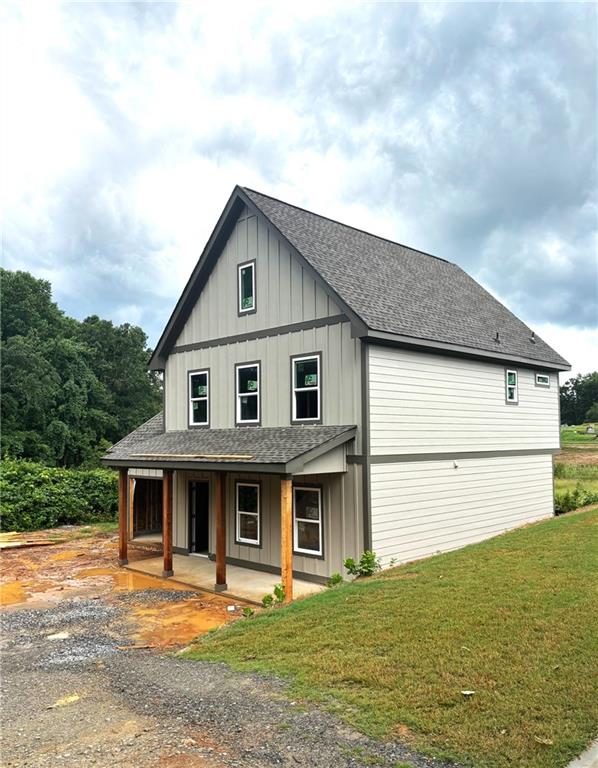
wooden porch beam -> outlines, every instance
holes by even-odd
[[[163,524],[162,528],[163,550],[163,577],[169,577],[173,575],[172,558],[172,500],[173,470],[169,469],[163,469]]]
[[[281,475],[280,483],[281,497],[280,495],[281,551],[281,582],[284,589],[285,596],[284,601],[286,603],[291,602],[293,598],[293,536],[292,501],[292,479]]]
[[[127,468],[120,468],[118,479],[118,499],[119,521],[119,544],[118,565],[121,566],[127,565],[128,561],[127,542],[128,538],[127,503],[127,484],[128,472]]]
[[[215,591],[223,591],[227,590],[226,573],[226,508],[225,485],[225,473],[221,471],[216,473],[215,486],[216,528],[216,576]]]

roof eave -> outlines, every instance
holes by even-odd
[[[392,346],[408,347],[425,351],[432,351],[440,353],[477,359],[492,360],[504,363],[515,363],[532,368],[540,368],[555,371],[567,371],[571,369],[571,365],[565,361],[561,363],[551,362],[536,358],[519,356],[506,353],[475,348],[433,340],[424,339],[368,329],[361,337],[364,341]]]

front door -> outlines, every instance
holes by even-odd
[[[191,481],[189,484],[189,519],[190,523],[189,536],[189,552],[192,554],[200,554],[207,555],[209,551],[209,483],[206,481]]]

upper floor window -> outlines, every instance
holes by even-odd
[[[193,371],[189,372],[189,426],[205,426],[209,424],[209,370]]]
[[[320,362],[321,358],[319,354],[292,358],[292,379],[293,383],[292,404],[292,421],[311,422],[320,420],[321,400],[320,371]]]
[[[505,374],[506,400],[507,403],[518,404],[518,375],[517,371],[507,369]]]
[[[238,266],[238,310],[239,314],[246,314],[256,311],[255,270],[255,261],[251,261]]]
[[[236,365],[236,424],[258,424],[260,420],[260,362]]]
[[[543,387],[550,387],[550,378],[549,374],[543,373],[535,373],[535,382],[536,386]]]

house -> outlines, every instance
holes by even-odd
[[[453,549],[553,514],[552,457],[559,449],[559,372],[571,366],[457,265],[247,189],[235,187],[153,353],[149,367],[164,374],[164,411],[113,446],[103,463],[120,469],[120,564],[127,563],[127,540],[144,532],[161,532],[164,575],[173,574],[173,554],[207,556],[216,590],[227,590],[227,566],[280,574],[289,600],[293,593],[293,579],[321,582],[343,569],[343,559],[373,548],[387,565]]]

